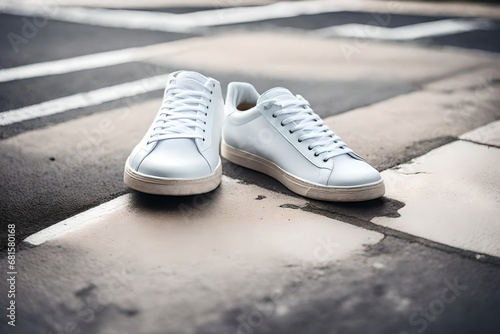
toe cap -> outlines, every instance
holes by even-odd
[[[150,153],[143,159],[138,168],[138,172],[149,176],[173,179],[193,179],[206,177],[211,174],[211,169],[208,163],[198,150],[195,143],[189,139],[176,139],[174,140],[168,140],[160,141]]]
[[[328,186],[338,186],[349,187],[364,186],[378,182],[382,180],[380,173],[366,162],[362,160],[359,160],[347,154],[344,154],[333,158],[333,167],[332,172],[328,180]]]

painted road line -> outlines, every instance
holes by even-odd
[[[358,38],[387,40],[411,40],[428,37],[435,37],[476,30],[486,30],[494,28],[489,20],[481,19],[470,20],[462,19],[446,19],[442,20],[422,23],[393,28],[369,25],[357,24],[348,24],[335,26],[319,29],[314,31],[315,34],[326,37],[339,37]]]
[[[107,202],[62,221],[27,237],[24,241],[25,242],[35,246],[40,245],[48,241],[64,234],[69,231],[73,231],[78,228],[81,228],[96,219],[118,209],[127,204],[130,200],[130,194],[126,194]]]
[[[293,17],[309,14],[316,14],[339,11],[348,9],[353,10],[360,6],[355,4],[348,7],[329,1],[317,0],[315,1],[284,1],[262,6],[244,7],[238,7],[201,11],[182,14],[176,14],[160,12],[129,10],[118,10],[95,8],[73,7],[69,8],[61,7],[50,7],[22,5],[8,5],[0,6],[0,12],[26,16],[41,16],[62,21],[110,27],[134,29],[143,29],[159,31],[182,32],[189,32],[200,28],[230,24],[253,22],[270,19]]]
[[[21,108],[0,113],[0,126],[10,125],[19,122],[60,113],[76,109],[102,104],[106,102],[143,94],[164,88],[168,75],[158,75],[160,76],[151,77],[131,82],[103,88],[96,90],[60,98]]]
[[[26,65],[12,68],[0,69],[0,83],[16,80],[68,73],[78,71],[123,64],[131,62],[143,60],[155,56],[170,54],[180,51],[184,47],[177,45],[179,41],[156,44],[142,47],[137,47],[111,51],[45,62]]]

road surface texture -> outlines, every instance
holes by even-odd
[[[0,2],[0,269],[1,333],[183,334],[500,333],[500,63],[500,7],[486,4],[372,1],[299,1],[285,2],[230,0],[196,1],[24,0]],[[160,104],[167,74],[178,69],[196,70],[220,80],[224,90],[231,81],[251,81],[260,92],[282,85],[305,97],[338,135],[382,173],[388,190],[382,199],[361,203],[330,203],[306,199],[294,194],[269,177],[224,161],[222,186],[208,194],[184,197],[160,197],[133,192],[122,183],[123,165],[128,154],[147,129]]]

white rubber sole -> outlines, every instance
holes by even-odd
[[[215,171],[210,175],[206,177],[197,179],[171,179],[155,177],[150,176],[136,172],[129,166],[127,161],[124,170],[124,182],[131,188],[144,193],[159,195],[178,196],[196,195],[209,192],[215,189],[220,185],[222,177],[222,166],[220,161]]]
[[[323,186],[305,181],[296,177],[284,170],[274,163],[268,160],[251,153],[237,149],[223,142],[221,144],[221,155],[226,159],[238,165],[264,173],[276,179],[289,189],[298,194],[309,198],[327,201],[350,202],[363,201],[375,199],[384,195],[385,191],[385,186],[382,179],[375,183],[354,187],[339,187]]]

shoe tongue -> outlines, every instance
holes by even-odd
[[[295,97],[288,89],[280,87],[276,87],[268,90],[260,96],[257,102],[258,104],[265,101],[270,100],[278,100],[286,98]]]
[[[177,74],[175,78],[176,78],[176,84],[178,88],[189,90],[203,90],[204,86],[208,79],[208,78],[201,74],[196,72],[184,71]]]
[[[205,84],[208,80],[208,78],[201,74],[196,72],[188,71],[181,71],[174,75],[175,79],[175,83],[176,87],[182,90],[193,91],[203,91],[205,88]],[[186,115],[190,115],[195,116],[199,111],[193,109],[193,110],[182,111]],[[195,106],[199,104],[195,102],[191,102],[187,105]],[[184,99],[185,97],[181,98],[177,96],[173,96],[174,100]],[[192,127],[194,131],[196,129]],[[193,138],[189,140],[194,140]]]

